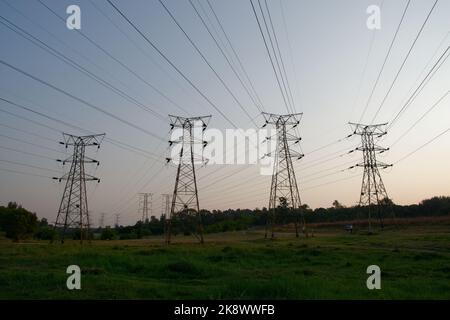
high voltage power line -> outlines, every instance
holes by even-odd
[[[394,86],[410,55],[421,34],[431,15],[439,0],[435,0],[434,4],[433,5],[427,15],[426,18],[422,24],[415,38],[401,64],[389,88],[384,97],[371,121],[373,124],[383,106]]]
[[[265,10],[261,4],[261,0],[257,0],[260,13],[258,16],[252,0],[250,0],[251,5],[261,33],[267,53],[286,107],[288,111],[295,111],[295,104],[272,18],[267,1],[264,0]],[[208,5],[225,37],[234,55],[230,54],[201,3],[194,5],[193,1],[189,0],[192,7],[244,89],[256,107],[260,112],[263,105],[243,65],[212,6],[208,0]],[[100,76],[90,71],[74,60],[70,58],[4,17],[0,15],[0,23],[44,50],[130,102],[142,108],[146,106],[128,94]],[[107,0],[114,10],[151,46],[195,91],[227,121],[236,128],[235,124],[206,95],[204,90],[198,86],[161,51],[111,0]],[[0,60],[0,64],[34,80],[110,117],[162,141],[164,138],[113,114],[81,98],[3,60]],[[255,124],[254,120],[237,97],[202,52],[198,44],[194,42],[186,31],[179,23],[163,1],[159,0],[160,3],[226,89],[247,117]],[[416,89],[390,123],[388,129],[397,122],[400,117],[448,58],[449,45]],[[387,98],[392,90],[438,1],[436,0],[433,5],[402,62],[388,90],[374,116],[372,122],[376,119]],[[408,0],[394,35],[363,112],[362,119],[376,89],[395,42],[411,1]],[[328,172],[342,165],[340,165],[305,175],[301,177],[316,177],[302,182],[306,183],[324,178],[346,171],[346,169]],[[147,81],[144,79],[102,47],[97,44],[89,37],[78,31],[83,37],[116,62],[143,82]],[[391,145],[396,144],[446,98],[450,91],[448,91],[438,100]],[[110,140],[110,142],[124,149],[146,157],[151,156],[155,158],[159,156],[141,148]],[[300,166],[304,170],[334,160],[354,151],[354,149],[331,158],[327,155],[324,161],[320,158]],[[206,188],[240,173],[250,167],[236,169],[232,174],[225,174],[218,177],[208,184]],[[405,159],[448,132],[448,129],[398,160],[396,163]],[[5,110],[0,109],[0,111],[44,127],[51,128],[45,124],[15,114]],[[343,138],[312,150],[309,154],[325,149],[344,140]],[[45,158],[44,156],[0,146],[0,148],[33,156]],[[42,146],[4,135],[0,135],[7,138],[33,145],[39,148],[46,147]],[[27,134],[32,135],[32,132],[27,131],[0,124],[1,126]],[[26,166],[28,164],[0,159],[0,161],[15,165]],[[203,176],[200,180],[209,177],[225,167],[225,165]],[[56,123],[73,128],[78,128],[66,122],[56,119]],[[37,1],[61,19],[65,20],[40,0]],[[4,102],[14,106],[19,105],[7,99],[0,98]],[[166,118],[157,112],[153,116],[161,120]],[[147,183],[151,183],[161,171],[157,171]],[[207,19],[214,30],[216,37],[204,19]],[[31,168],[46,170],[46,168],[28,165]],[[233,56],[238,61],[240,69],[233,61]],[[52,116],[43,116],[49,120],[55,121]],[[343,179],[336,180],[336,182],[355,177],[357,175]],[[328,185],[324,183],[310,188]],[[13,173],[21,173],[20,171],[8,170]],[[198,11],[197,7],[202,9],[203,15]],[[230,187],[234,190],[238,190],[235,185]],[[36,114],[40,114],[33,110],[27,110]],[[51,138],[40,136],[44,139],[51,140]],[[151,168],[157,163],[155,159]],[[286,34],[287,32],[286,23],[284,19]],[[78,127],[82,132],[87,130]],[[264,23],[265,34],[262,27]],[[114,25],[114,20],[109,19]],[[211,196],[208,200],[215,199]],[[37,174],[35,176],[46,177]],[[244,84],[246,78],[248,83]],[[225,186],[221,182],[220,186]],[[118,215],[121,210],[117,210]],[[241,179],[240,184],[244,183]],[[246,76],[242,76],[241,72]],[[171,101],[170,97],[166,96]]]
[[[361,116],[359,120],[359,122],[361,122],[366,112],[371,100],[379,82],[380,78],[382,74],[387,61],[389,57],[394,44],[401,26],[404,20],[404,18],[409,7],[411,0],[408,0],[405,7],[399,23],[397,27],[389,47],[380,70],[375,81],[369,96],[365,105]]]
[[[205,28],[213,40],[219,50],[238,79],[244,89],[252,101],[255,106],[259,111],[260,112],[264,112],[261,108],[257,103],[247,87],[244,83],[242,78],[241,77],[238,73],[236,69],[233,65],[231,61],[225,53],[221,46],[219,44],[217,40],[212,33],[210,29],[201,15],[193,3],[192,0],[189,0],[189,2]],[[244,112],[250,117],[248,113],[244,108]],[[256,127],[256,123],[252,120]],[[241,104],[238,105],[242,106]]]
[[[35,110],[30,107],[25,106],[21,104],[16,103],[8,99],[0,97],[0,101],[6,102],[10,105],[15,107],[37,115],[44,118],[71,128],[87,133],[92,134],[92,131],[88,130],[62,120],[43,113]],[[105,137],[105,141],[110,143],[125,150],[138,154],[145,157],[152,157],[157,161],[162,162],[160,155],[154,154],[148,151],[112,138]],[[49,126],[35,120],[30,119],[8,112],[8,114],[14,115],[14,116],[44,127],[53,131],[60,133],[61,131]],[[0,109],[0,113],[5,111]]]
[[[124,119],[89,102],[70,93],[69,92],[57,87],[49,82],[41,79],[3,60],[0,60],[0,64],[1,64],[21,74],[59,92],[89,107],[107,115],[112,118],[138,130],[159,140],[165,140],[156,134],[134,124],[129,121]]]
[[[150,83],[141,76],[140,75],[114,56],[84,33],[77,29],[75,29],[76,32],[110,58],[121,66],[126,70],[137,78],[145,84],[154,90],[170,102],[179,108],[183,111],[187,113],[182,107],[175,103],[165,94],[158,89],[152,84]],[[41,0],[36,0],[47,9],[54,15],[59,19],[65,23],[66,20],[61,16],[57,14],[54,10],[47,5]]]
[[[53,48],[44,42],[35,37],[26,31],[10,21],[0,15],[0,19],[5,21],[10,25],[5,24],[4,22],[0,21],[0,23],[21,36],[30,41],[34,44],[62,61],[72,67],[79,71],[103,86],[108,89],[119,95],[128,101],[134,104],[145,111],[149,112],[149,113],[163,121],[165,121],[165,117],[160,114],[149,107],[145,105],[121,90],[116,87],[106,80],[91,72],[76,62],[72,59],[66,56],[59,51]],[[10,27],[9,25],[14,27],[15,28]]]
[[[171,67],[191,85],[197,93],[203,97],[219,114],[235,128],[237,128],[233,121],[232,121],[218,108],[216,104],[211,101],[180,69],[151,41],[125,14],[110,0],[107,0],[110,5],[116,10],[119,15],[123,17],[132,28],[160,55]]]

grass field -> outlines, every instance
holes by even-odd
[[[313,238],[295,238],[290,234],[286,234],[275,240],[264,240],[260,230],[208,235],[204,245],[195,244],[191,238],[174,238],[174,244],[168,247],[163,244],[161,238],[129,241],[94,241],[89,245],[68,242],[64,245],[33,241],[21,243],[14,243],[7,240],[0,240],[0,299],[223,299],[450,299],[450,224],[429,226],[402,226],[398,231],[388,230],[372,235],[348,234],[338,229],[325,229],[316,232]],[[82,271],[82,289],[70,291],[66,288],[66,267],[73,264],[79,265]],[[381,281],[382,290],[368,290],[366,286],[366,267],[373,264],[380,266],[382,272]]]

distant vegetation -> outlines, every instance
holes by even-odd
[[[40,221],[35,214],[23,208],[15,202],[10,202],[6,207],[0,206],[0,231],[4,232],[6,237],[18,241],[28,238],[34,238],[44,240],[52,240],[57,238],[57,233],[44,217]],[[210,211],[202,209],[202,219],[205,233],[213,233],[244,230],[264,226],[268,210],[264,209],[240,209],[216,210]],[[117,226],[92,229],[89,239],[115,240],[139,239],[154,235],[160,235],[164,234],[165,217],[157,218],[153,216],[146,222],[140,221],[131,226]],[[306,203],[302,207],[307,223],[342,223],[366,217],[368,208],[356,206],[346,207],[335,200],[330,208],[321,208],[311,209]],[[392,208],[397,218],[433,217],[446,215],[450,215],[450,197],[442,196],[424,200],[418,204],[404,206],[392,204]],[[288,224],[295,222],[295,216],[286,208],[278,208],[278,224]],[[189,225],[178,219],[174,219],[172,225],[173,234],[179,234],[188,235],[193,231],[189,229]],[[73,230],[69,237],[79,239],[80,235],[79,231]],[[385,218],[390,217],[391,213],[386,210],[382,213]]]

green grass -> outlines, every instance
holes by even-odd
[[[165,246],[160,238],[136,241],[97,241],[82,246],[70,241],[63,245],[40,242],[15,243],[5,240],[0,240],[0,299],[7,299],[340,299],[450,299],[450,225],[423,227],[411,226],[395,231],[391,230],[372,235],[347,234],[339,230],[321,230],[312,238],[295,238],[290,235],[284,235],[273,241],[263,239],[259,231],[207,235],[205,245],[196,244],[189,238],[175,238],[173,245]],[[82,290],[69,291],[65,285],[67,277],[66,268],[72,264],[79,265],[82,270]],[[366,267],[373,264],[379,265],[382,271],[382,290],[368,290],[366,286]]]

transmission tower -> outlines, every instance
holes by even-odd
[[[378,218],[381,228],[385,227],[384,226],[382,214],[382,208],[387,206],[391,207],[391,201],[390,201],[380,174],[379,169],[384,169],[392,166],[392,164],[388,164],[381,162],[376,159],[376,155],[385,152],[390,149],[378,146],[374,141],[387,134],[386,127],[388,123],[367,125],[356,123],[349,123],[353,130],[353,134],[361,136],[361,145],[355,149],[363,152],[363,162],[351,167],[363,167],[364,169],[359,204],[360,207],[367,206],[368,214],[368,230],[370,234],[372,231],[372,222],[371,211],[375,205]]]
[[[167,220],[169,216],[170,212],[171,196],[170,194],[162,194],[162,207],[161,205],[162,210],[161,215],[161,220],[164,215],[164,234],[167,234],[167,227],[168,225]]]
[[[115,215],[115,228],[118,228],[119,227],[120,219],[120,214],[118,213],[116,214]]]
[[[203,237],[201,216],[198,197],[198,193],[195,169],[195,164],[204,162],[203,156],[196,153],[198,147],[203,148],[208,144],[203,139],[203,134],[209,122],[211,116],[192,117],[188,118],[169,115],[171,131],[174,129],[180,129],[180,136],[169,141],[170,146],[178,146],[179,153],[176,157],[178,164],[176,178],[171,204],[170,213],[166,220],[166,229],[165,240],[168,245],[171,241],[171,235],[172,219],[176,218],[181,221],[182,227],[192,233],[202,243],[204,242]],[[166,162],[175,161],[170,156]]]
[[[105,227],[104,226],[105,213],[101,213],[99,221],[99,227],[101,228]]]
[[[86,181],[95,181],[100,182],[100,179],[85,173],[85,163],[91,163],[99,165],[98,161],[85,156],[85,149],[89,146],[95,146],[99,149],[105,134],[101,134],[84,136],[79,136],[63,133],[64,141],[59,143],[66,146],[73,146],[73,155],[65,160],[57,160],[63,164],[67,163],[71,164],[69,172],[60,178],[52,178],[61,181],[66,180],[65,188],[63,194],[60,204],[54,228],[61,228],[61,242],[64,243],[64,238],[69,228],[80,230],[80,242],[83,242],[84,231],[88,236],[90,226],[86,188]]]
[[[142,215],[142,220],[141,220],[144,224],[149,218],[149,210],[151,215],[152,207],[152,198],[153,194],[151,193],[139,193],[139,211]]]
[[[264,127],[269,124],[275,126],[276,132],[275,141],[276,139],[274,162],[269,203],[269,209],[266,222],[265,238],[268,238],[268,230],[270,225],[271,238],[274,239],[274,226],[281,211],[287,210],[294,216],[296,237],[299,237],[298,227],[300,217],[301,219],[303,232],[306,232],[304,219],[301,208],[301,201],[300,197],[292,159],[300,160],[304,155],[300,152],[295,150],[294,146],[300,142],[301,138],[296,135],[294,130],[299,124],[303,113],[288,114],[283,115],[263,113],[265,121]]]
[[[169,194],[162,194],[162,216],[163,214],[166,218],[169,216],[170,210],[170,201],[171,195]]]

